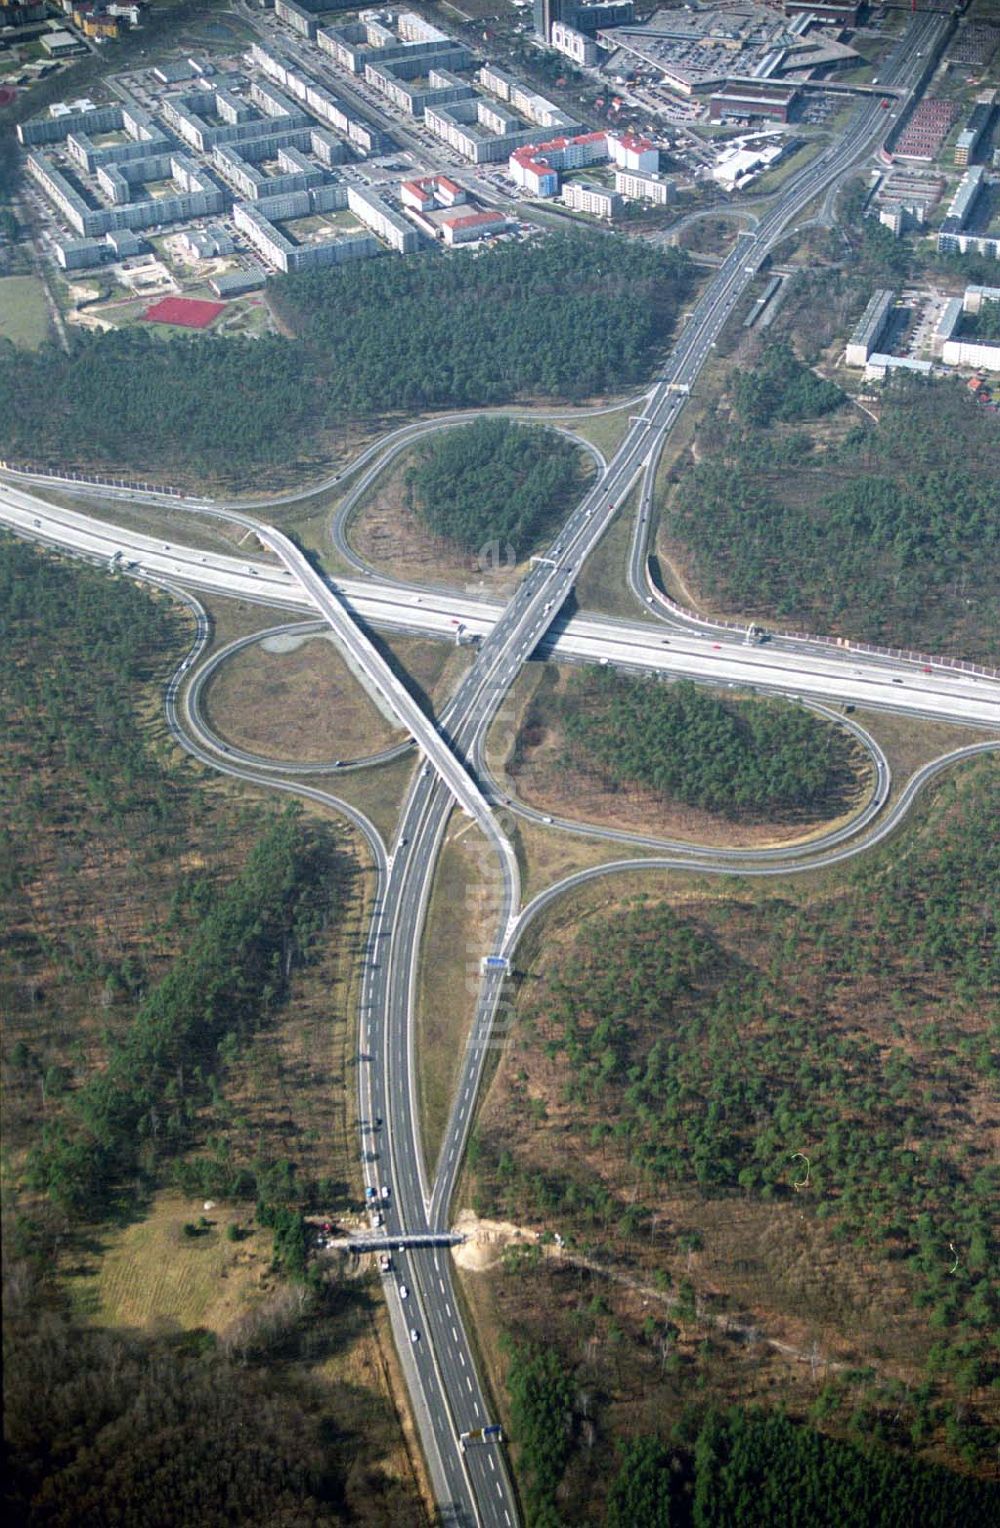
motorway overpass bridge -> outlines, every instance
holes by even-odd
[[[462,1243],[466,1240],[462,1233],[444,1231],[410,1232],[401,1231],[377,1236],[353,1236],[326,1242],[328,1247],[358,1253],[382,1253],[417,1248],[451,1247]]]

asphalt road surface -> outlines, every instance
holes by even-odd
[[[0,518],[22,533],[106,560],[117,550],[126,571],[166,583],[233,593],[283,607],[319,608],[375,682],[385,682],[347,613],[399,630],[439,632],[462,625],[480,639],[474,661],[436,727],[422,719],[411,730],[427,761],[417,769],[389,852],[363,814],[346,809],[372,846],[378,890],[363,968],[358,1064],[365,1182],[376,1190],[387,1236],[435,1230],[445,1225],[505,977],[500,969],[485,973],[458,1091],[435,1173],[425,1163],[417,1108],[414,1010],[420,942],[438,853],[456,797],[487,833],[496,851],[497,951],[512,952],[523,929],[557,889],[521,910],[515,859],[475,768],[490,721],[523,665],[537,649],[816,699],[825,697],[986,725],[1000,721],[1000,685],[988,676],[862,657],[829,646],[778,641],[758,649],[670,618],[668,626],[645,578],[648,489],[659,452],[731,311],[765,258],[809,204],[870,154],[886,123],[876,101],[858,108],[838,141],[787,183],[778,202],[739,240],[694,308],[663,373],[600,480],[571,514],[546,558],[531,568],[507,607],[364,580],[339,582],[336,597],[287,555],[286,564],[190,550],[48,505],[16,484],[0,487]],[[503,1448],[487,1445],[462,1446],[459,1435],[493,1420],[458,1304],[445,1248],[397,1251],[388,1281],[388,1303],[443,1522],[513,1526],[519,1514]],[[560,614],[583,562],[596,546],[626,494],[641,480],[645,485],[630,560],[630,578],[648,619],[632,623]],[[880,78],[905,92],[913,89],[953,24],[946,18],[920,15],[913,20]],[[338,803],[328,792],[265,776],[247,760],[222,761],[228,772]],[[185,733],[176,708],[195,650],[176,674],[167,697],[171,726]],[[891,830],[901,811],[899,803],[864,840],[869,844]],[[211,763],[221,762],[211,747],[186,737],[186,744]],[[859,851],[855,842],[828,849],[829,861]],[[229,516],[253,531],[258,525],[243,508]],[[643,864],[675,864],[670,855]],[[748,873],[776,873],[765,864]]]

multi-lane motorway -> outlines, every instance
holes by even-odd
[[[1000,727],[1000,686],[992,676],[857,656],[829,646],[778,641],[761,648],[663,616],[645,579],[651,484],[660,450],[728,317],[763,261],[809,204],[870,153],[884,125],[877,103],[859,109],[838,142],[788,182],[779,202],[736,245],[691,313],[673,354],[603,475],[570,516],[548,556],[532,567],[508,605],[366,579],[339,580],[333,593],[290,543],[254,519],[205,504],[190,507],[236,520],[278,556],[264,561],[254,547],[223,553],[168,543],[47,502],[17,482],[0,482],[0,518],[19,532],[106,561],[116,554],[124,570],[175,586],[235,594],[295,610],[319,611],[422,751],[390,851],[359,812],[350,814],[371,844],[378,882],[363,974],[358,1066],[365,1180],[378,1194],[388,1237],[445,1226],[503,982],[501,969],[484,974],[475,1021],[439,1162],[427,1164],[418,1125],[413,1018],[421,937],[438,853],[455,799],[478,822],[494,852],[497,950],[509,954],[537,904],[521,911],[516,862],[489,782],[479,769],[485,733],[522,665],[540,648],[568,658],[605,661],[819,700],[830,699]],[[446,1249],[406,1249],[387,1282],[389,1305],[434,1487],[445,1522],[513,1525],[518,1511],[503,1449],[481,1443],[463,1449],[459,1436],[492,1420],[454,1290]],[[440,720],[432,724],[403,693],[354,621],[442,635],[459,629],[479,640],[473,661]],[[562,612],[580,570],[628,493],[643,482],[629,574],[644,617],[628,622]],[[917,16],[881,74],[904,95],[913,89],[951,25],[945,18]],[[196,727],[196,716],[178,710],[196,653],[192,652],[167,693],[171,725],[183,734]],[[213,754],[210,745],[187,739],[189,746],[241,778],[262,778],[250,760]],[[316,799],[337,800],[307,785]],[[857,852],[841,843],[830,854]],[[881,801],[889,789],[880,772]]]
[[[774,693],[893,709],[927,717],[994,725],[998,690],[987,671],[976,674],[943,665],[895,662],[880,657],[846,652],[833,644],[800,643],[778,639],[761,646],[748,646],[738,634],[678,619],[629,621],[580,613],[565,616],[556,604],[558,594],[545,596],[519,646],[524,658],[534,651],[572,661],[601,662]],[[315,601],[281,564],[260,561],[259,549],[241,555],[192,549],[181,542],[168,543],[41,499],[24,487],[0,479],[0,521],[21,533],[107,562],[121,552],[120,565],[139,575],[177,582],[196,590],[233,595],[300,612],[316,610]],[[460,624],[463,637],[485,639],[496,629],[504,607],[476,596],[361,579],[337,579],[336,588],[346,609],[367,624],[398,632],[455,638]],[[585,553],[567,551],[566,531],[557,544],[568,591]],[[641,581],[637,592],[644,605],[651,597]],[[534,570],[525,586],[540,578],[543,568]],[[249,528],[255,523],[243,515],[240,521]],[[591,510],[582,510],[584,526]]]

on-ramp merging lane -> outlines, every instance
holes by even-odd
[[[776,207],[731,251],[693,311],[662,378],[649,395],[644,416],[633,424],[603,477],[571,515],[545,563],[532,568],[508,606],[492,616],[473,665],[463,679],[433,738],[414,732],[435,767],[418,770],[403,808],[399,831],[389,854],[369,831],[379,882],[364,970],[359,1055],[366,1181],[390,1191],[383,1205],[388,1232],[432,1230],[446,1222],[502,982],[502,973],[487,974],[436,1176],[428,1179],[416,1105],[413,1010],[418,953],[434,867],[455,794],[472,813],[499,852],[498,948],[511,949],[537,901],[519,918],[517,875],[502,827],[495,822],[470,768],[498,706],[520,669],[549,632],[583,563],[611,521],[616,506],[643,474],[678,416],[717,335],[760,263],[802,209],[870,150],[883,124],[875,103],[858,109],[840,141],[789,182]],[[399,1252],[390,1309],[444,1521],[511,1526],[518,1515],[504,1451],[489,1447],[461,1448],[458,1434],[491,1421],[452,1282],[450,1262],[442,1249]],[[941,17],[918,16],[910,25],[882,77],[909,90],[926,66],[916,60],[941,41],[950,23]],[[151,567],[151,575],[167,580],[190,577],[191,563],[166,545],[168,564]],[[24,527],[27,496],[4,488],[5,517]],[[270,578],[269,600],[301,605],[291,581]],[[618,640],[642,662],[653,646],[649,638],[626,634]],[[240,587],[254,579],[263,596],[265,579],[248,565],[244,572],[226,574]],[[782,687],[797,692],[796,664],[784,662]],[[247,765],[223,765],[242,778],[260,779]],[[980,691],[982,706],[996,705],[991,689]],[[356,656],[367,665],[371,657],[360,644]],[[405,1302],[398,1291],[404,1277],[410,1292]],[[331,594],[309,591],[317,605]],[[364,832],[372,826],[349,811]],[[863,663],[855,682],[868,683]],[[823,693],[837,693],[835,675]],[[299,789],[276,779],[279,788]]]

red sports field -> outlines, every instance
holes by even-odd
[[[210,325],[223,310],[226,304],[179,297],[169,297],[161,300],[147,309],[145,317],[148,321],[196,329],[203,329]]]

